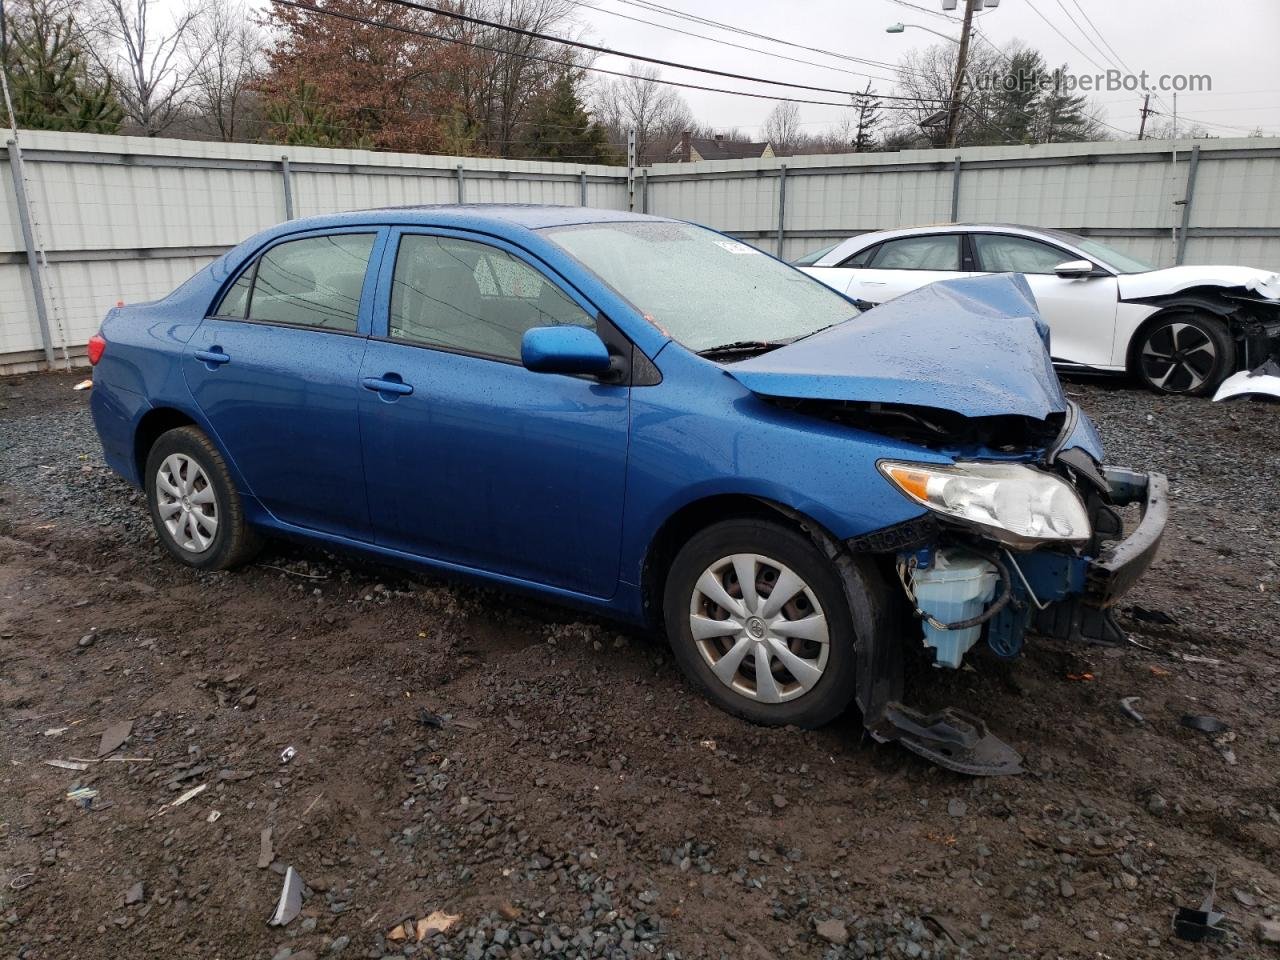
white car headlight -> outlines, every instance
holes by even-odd
[[[1091,524],[1085,507],[1075,490],[1064,479],[1023,464],[991,462],[963,462],[950,466],[880,460],[878,466],[883,475],[910,499],[937,513],[981,527],[994,538],[1014,546],[1028,546],[1044,542],[1085,542],[1091,537]]]

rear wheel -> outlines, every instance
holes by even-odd
[[[247,562],[258,549],[258,538],[245,521],[243,506],[221,454],[204,433],[194,425],[168,430],[155,441],[147,457],[145,487],[152,520],[161,544],[170,554],[189,566],[204,570],[225,569]]]
[[[696,534],[677,555],[668,575],[664,596],[665,625],[676,659],[687,676],[714,702],[731,712],[760,724],[817,727],[833,719],[847,707],[854,695],[855,631],[842,584],[834,566],[805,536],[778,524],[756,520],[736,520],[719,523]]]
[[[1141,333],[1135,352],[1136,373],[1147,387],[1157,392],[1192,395],[1205,395],[1213,391],[1234,368],[1234,345],[1223,323],[1215,317],[1200,313],[1172,313],[1156,320]]]

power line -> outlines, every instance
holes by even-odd
[[[468,47],[508,56],[579,70],[635,80],[634,74],[526,53],[518,53],[476,42],[372,19],[289,0],[270,0],[275,4],[365,25]],[[646,82],[683,88],[772,101],[849,108],[851,103],[788,97],[771,94],[728,89],[671,80],[646,78]],[[880,109],[913,109],[921,104],[934,102],[932,98],[896,97],[911,104],[885,105]]]
[[[1072,0],[1073,4],[1109,51],[1113,54],[1116,62],[1131,74],[1135,72],[1128,65],[1106,38],[1102,31],[1101,31],[1083,8],[1078,0]]]
[[[896,64],[853,56],[823,48],[801,44],[749,30],[742,27],[689,13],[648,0],[619,0],[619,2],[664,15],[678,18],[738,34],[797,49],[884,69],[898,71],[900,68]]]
[[[1096,68],[1105,72],[1108,68],[1100,64],[1086,53],[1068,37],[1034,5],[1033,0],[1026,0],[1027,6],[1060,37]]]
[[[637,61],[720,77],[814,92],[836,94],[851,98],[860,95],[859,91],[831,88],[802,84],[707,68],[637,53],[624,52],[599,45],[557,36],[428,5],[410,0],[381,0],[389,3],[446,18],[549,42],[602,54],[617,56]],[[889,96],[885,99],[916,99]],[[770,99],[785,99],[773,97],[766,97]]]
[[[708,41],[714,43],[795,63],[873,80],[893,82],[895,78],[879,76],[846,68],[790,56],[736,43],[704,34],[686,30],[675,26],[609,9],[579,0],[570,0],[573,5],[616,17],[652,26],[675,33]]]
[[[1083,38],[1088,41],[1104,60],[1108,61],[1108,66],[1124,67],[1115,57],[1109,55],[1070,14],[1062,0],[1054,0],[1062,11],[1068,22],[1072,23]],[[1079,9],[1079,3],[1075,4]]]

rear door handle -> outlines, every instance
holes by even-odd
[[[207,350],[196,350],[193,355],[196,359],[209,365],[211,369],[215,366],[227,363],[231,360],[229,355],[222,351],[221,346],[215,345]]]
[[[380,394],[405,395],[411,395],[415,389],[398,378],[394,379],[388,378],[396,375],[389,374],[386,378],[367,377],[362,379],[362,387]]]

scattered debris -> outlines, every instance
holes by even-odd
[[[1257,928],[1257,937],[1260,942],[1270,944],[1280,944],[1280,920],[1259,920]]]
[[[260,846],[257,867],[260,869],[267,869],[274,860],[274,854],[272,840],[272,828],[268,827],[262,830],[260,834]]]
[[[28,872],[19,875],[10,880],[9,888],[14,891],[19,891],[24,889],[29,886],[34,882],[35,876],[35,872]]]
[[[1124,713],[1136,722],[1140,724],[1145,723],[1145,718],[1135,707],[1136,702],[1140,699],[1138,696],[1128,696],[1120,699],[1119,703],[1121,708]]]
[[[1077,674],[1067,674],[1065,679],[1075,682],[1091,682],[1096,678],[1090,671]]]
[[[435,910],[428,917],[417,920],[416,933],[416,940],[420,942],[427,937],[437,933],[447,933],[460,919],[460,915],[453,915],[443,911]]]
[[[1229,730],[1228,725],[1223,721],[1213,716],[1201,715],[1184,715],[1180,721],[1183,726],[1191,729],[1210,734],[1218,734]]]
[[[298,916],[301,911],[302,892],[304,884],[301,877],[293,867],[289,866],[286,872],[279,900],[276,909],[267,924],[271,926],[285,926]]]
[[[938,914],[923,914],[922,919],[935,925],[948,938],[957,946],[961,946],[964,940],[963,936],[955,922],[949,918]]]
[[[88,769],[89,764],[85,762],[80,762],[58,759],[45,760],[44,764],[61,769],[76,771],[83,771]]]
[[[221,812],[215,809],[210,811],[210,812],[206,818],[206,823],[213,824],[221,817]]]
[[[1180,939],[1193,942],[1222,939],[1224,932],[1218,925],[1225,915],[1212,909],[1216,886],[1216,871],[1211,879],[1210,889],[1199,909],[1184,907],[1177,908],[1174,918],[1174,934]]]
[[[91,389],[93,385],[93,381],[92,378],[87,378],[75,384],[72,389],[75,391],[81,391]]]
[[[1222,661],[1221,659],[1196,655],[1185,654],[1175,651],[1171,651],[1171,655],[1176,658],[1188,663],[1200,664],[1214,666],[1221,665]]]
[[[140,881],[129,888],[124,897],[124,904],[127,906],[139,903],[144,899],[144,884]]]
[[[59,736],[70,728],[65,726],[63,727],[56,727],[47,729],[43,732],[43,736],[48,737],[52,737]]]
[[[280,756],[280,764],[287,764],[295,758],[297,754],[296,748],[292,746],[287,746],[282,752]]]
[[[110,754],[123,745],[132,732],[133,720],[123,720],[108,726],[102,733],[98,751],[98,757],[104,757]]]
[[[183,805],[204,791],[208,788],[208,784],[202,784],[187,791],[169,803],[162,806],[156,813],[163,813],[170,809]]]
[[[1125,612],[1133,619],[1137,621],[1159,625],[1174,625],[1178,622],[1162,610],[1150,609],[1138,605],[1134,605],[1127,608]]]
[[[713,751],[717,750],[717,742],[713,739],[709,738],[700,741],[699,745],[705,749]]]
[[[423,727],[440,728],[445,724],[443,718],[424,707],[420,709],[417,718],[417,723]]]
[[[1168,677],[1172,675],[1171,671],[1168,670],[1157,665],[1149,665],[1149,671],[1153,676],[1161,678]]]
[[[99,795],[99,791],[95,789],[86,787],[83,787],[70,791],[66,795],[66,799],[81,804],[87,809]]]

